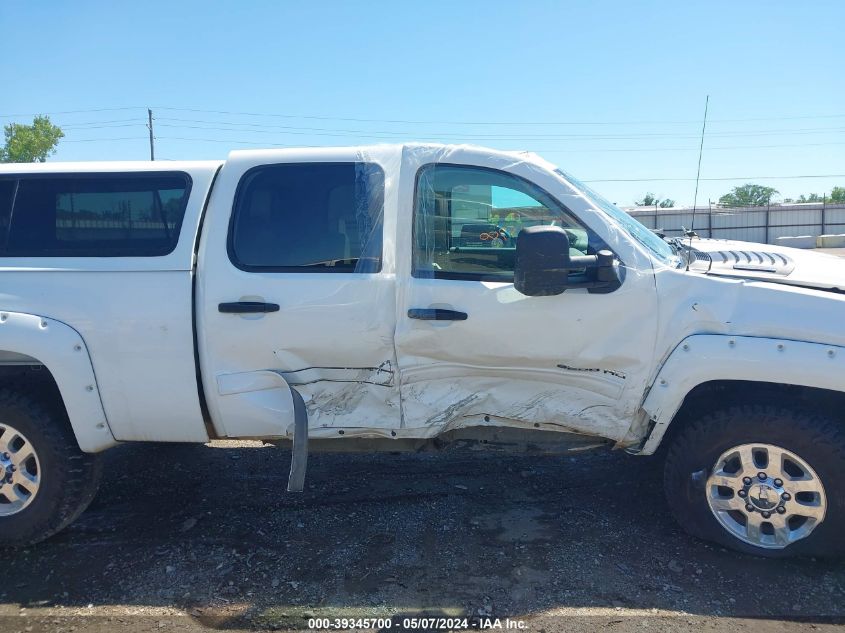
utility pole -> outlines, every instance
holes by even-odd
[[[148,124],[150,149],[150,160],[153,161],[155,160],[154,151],[154,140],[153,119],[152,110],[148,108]]]
[[[823,195],[823,202],[821,222],[822,226],[822,234],[826,234],[826,191]]]

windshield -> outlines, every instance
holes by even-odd
[[[607,200],[580,181],[559,169],[554,171],[574,186],[592,203],[611,217],[629,234],[648,250],[652,254],[667,265],[674,265],[678,261],[672,247],[661,238],[634,218]]]

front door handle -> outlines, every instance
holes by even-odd
[[[220,303],[218,307],[219,312],[230,314],[256,314],[276,312],[280,311],[280,306],[274,303],[270,303],[247,301],[236,302]]]
[[[413,319],[426,320],[434,320],[441,321],[445,320],[462,321],[468,318],[467,313],[453,310],[436,308],[429,308],[427,309],[417,308],[408,310],[408,317]]]

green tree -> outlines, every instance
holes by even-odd
[[[749,183],[744,185],[735,187],[731,192],[720,197],[719,201],[720,205],[737,207],[744,206],[765,206],[771,203],[772,198],[780,193],[774,188]]]
[[[48,116],[36,116],[31,125],[12,123],[4,126],[5,143],[0,149],[0,162],[10,163],[43,162],[56,151],[56,146],[64,134],[61,128],[52,124]]]
[[[837,186],[832,189],[830,194],[828,197],[828,201],[835,203],[845,203],[845,187]]]
[[[806,196],[802,194],[798,199],[797,202],[802,203],[816,203],[823,202],[823,196],[813,193]]]
[[[641,201],[635,201],[635,206],[655,206],[663,208],[667,208],[674,207],[675,201],[667,198],[662,200],[651,192],[647,192]]]

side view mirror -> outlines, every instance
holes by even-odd
[[[569,288],[587,288],[606,292],[614,289],[621,284],[613,253],[607,250],[603,250],[594,255],[571,255],[569,235],[562,228],[554,226],[535,226],[524,229],[517,235],[514,286],[517,291],[527,296],[547,296],[560,294]],[[578,273],[579,278],[575,280],[570,278],[571,273]],[[586,272],[586,280],[582,273]]]

